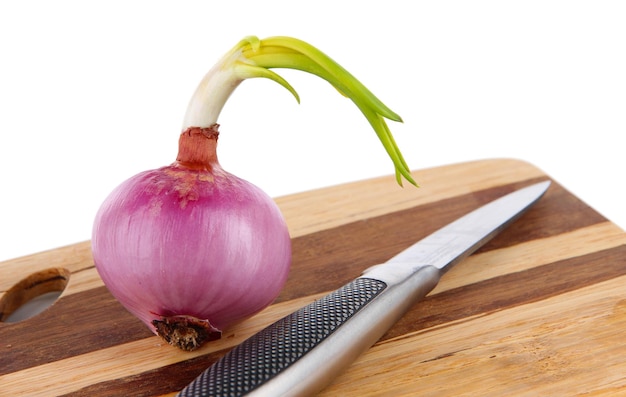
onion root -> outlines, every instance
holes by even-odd
[[[206,342],[214,340],[220,339],[222,332],[211,325],[208,320],[203,320],[190,316],[178,315],[180,316],[163,317],[159,320],[153,320],[152,322],[159,336],[169,344],[185,351],[192,351],[196,349]]]

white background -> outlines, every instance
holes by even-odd
[[[219,57],[246,35],[298,37],[316,45],[349,70],[405,120],[389,124],[412,170],[484,158],[511,157],[531,162],[617,224],[626,228],[623,139],[626,125],[626,3],[619,1],[325,1],[304,2],[292,1],[8,1],[0,0],[0,261],[89,239],[93,217],[103,199],[118,184],[135,173],[171,163],[176,155],[178,136],[187,102],[200,79]],[[287,91],[271,81],[249,79],[240,86],[222,111],[219,156],[224,168],[260,186],[273,197],[393,173],[393,167],[367,123],[355,107],[323,81],[299,72],[278,70],[300,93],[303,102],[299,106]]]

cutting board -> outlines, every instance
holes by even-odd
[[[478,396],[607,394],[626,393],[626,233],[554,181],[545,196],[517,222],[445,275],[439,286],[413,308],[370,349],[320,394],[324,396]],[[293,265],[288,282],[276,302],[261,313],[225,331],[223,338],[193,352],[183,352],[163,343],[115,301],[100,280],[91,260],[89,241],[0,263],[0,293],[5,293],[1,310],[8,311],[7,290],[28,290],[32,296],[50,289],[65,289],[55,304],[38,316],[16,323],[0,323],[0,396],[154,396],[173,395],[226,352],[267,325],[350,281],[368,267],[381,263],[424,236],[482,204],[514,190],[550,177],[530,163],[511,159],[490,159],[415,171],[413,175],[422,188],[398,187],[391,176],[330,187],[275,199],[288,221],[293,243]]]

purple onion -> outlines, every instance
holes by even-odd
[[[260,311],[274,301],[286,281],[291,261],[291,245],[286,223],[274,201],[258,187],[223,170],[217,161],[215,150],[217,142],[217,124],[209,128],[190,128],[181,135],[177,162],[168,166],[138,174],[125,181],[108,196],[97,213],[92,236],[92,250],[96,267],[107,288],[122,305],[168,342],[185,350],[193,350],[206,341],[219,338],[223,329]]]

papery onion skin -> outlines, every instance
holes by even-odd
[[[265,308],[277,297],[287,278],[291,261],[291,243],[286,223],[274,201],[258,187],[223,170],[217,161],[214,146],[193,155],[185,151],[185,145],[181,145],[178,161],[172,165],[140,173],[122,183],[105,200],[96,216],[92,238],[92,249],[95,265],[106,286],[123,305],[156,333],[155,322],[179,318],[191,318],[207,323],[209,335],[182,346],[175,342],[167,341],[185,350],[193,350],[206,339],[214,339],[221,330]],[[211,139],[196,134],[188,134],[189,148],[207,147],[193,141]],[[196,155],[204,158],[208,163],[189,159]]]

